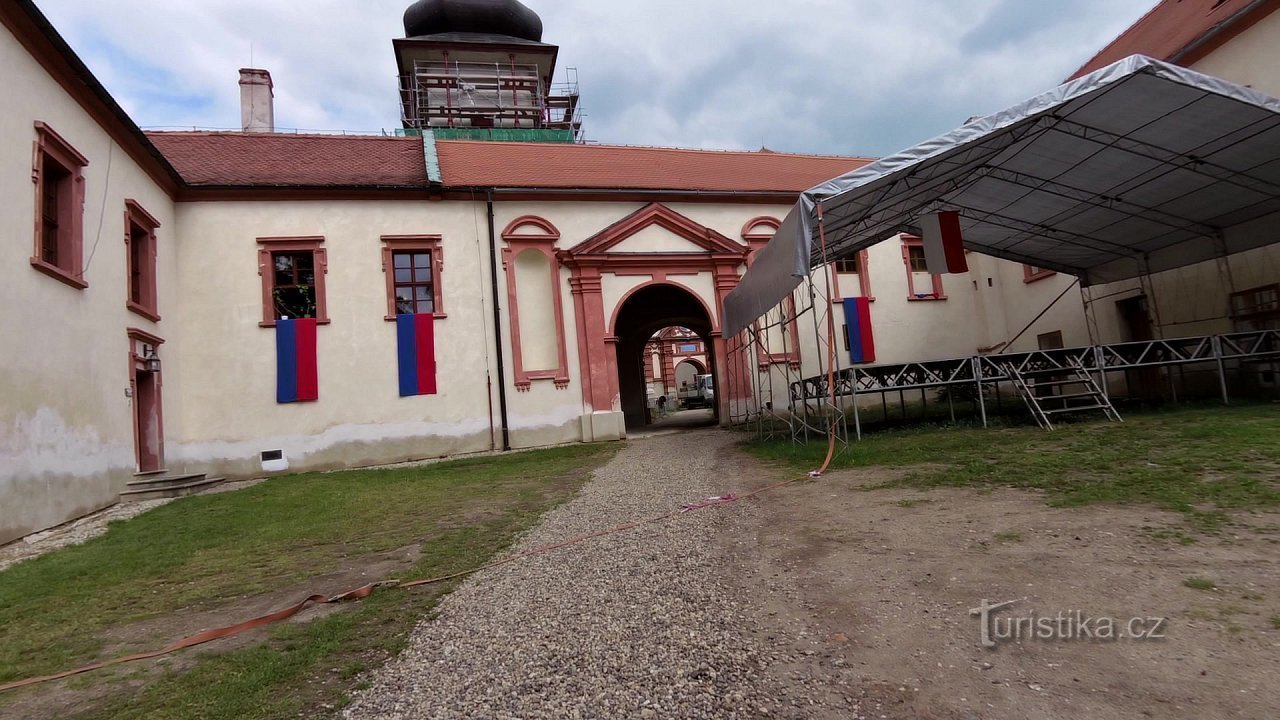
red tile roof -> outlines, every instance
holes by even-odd
[[[235,132],[150,132],[148,137],[178,171],[188,185],[195,186],[272,187],[398,187],[423,188],[428,185],[421,139],[400,137],[280,134],[254,134]]]
[[[445,187],[660,190],[723,192],[799,192],[870,162],[864,158],[798,155],[770,152],[736,152],[594,145],[459,141],[437,141],[437,150]],[[422,188],[428,186],[421,138],[282,134],[251,134],[236,132],[154,132],[147,135],[192,187]]]
[[[1142,54],[1161,60],[1189,64],[1200,58],[1217,46],[1206,42],[1198,53],[1188,52],[1195,43],[1205,39],[1214,30],[1221,29],[1227,37],[1239,32],[1276,9],[1280,3],[1248,0],[1163,0],[1072,75],[1071,80],[1134,54]]]
[[[437,141],[437,148],[445,186],[463,187],[662,190],[728,192],[800,192],[872,161],[864,158],[783,154],[769,151],[738,152],[619,146],[460,141]]]

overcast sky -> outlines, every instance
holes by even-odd
[[[544,42],[561,45],[560,67],[578,67],[589,140],[606,143],[784,151],[879,156],[904,148],[962,124],[968,117],[996,111],[1056,85],[1155,4],[1155,0],[650,0],[525,0],[544,20]],[[36,0],[37,4],[134,119],[144,127],[239,128],[238,68],[253,64],[270,70],[275,81],[277,127],[328,131],[389,129],[399,126],[398,92],[390,38],[403,36],[402,15],[410,0]]]

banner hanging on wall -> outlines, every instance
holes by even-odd
[[[434,338],[434,316],[430,314],[402,314],[397,316],[397,337],[399,376],[399,392],[401,397],[437,394],[435,347]]]
[[[283,403],[318,401],[317,334],[317,321],[313,318],[298,319],[282,319],[276,321],[277,377],[277,403]]]

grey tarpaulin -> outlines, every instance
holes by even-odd
[[[912,229],[920,215],[943,210],[959,211],[966,249],[1078,276],[1085,286],[1172,269],[1275,242],[1280,238],[1280,101],[1251,89],[1142,56],[1133,56],[1063,85],[1047,93],[819,185],[803,193],[777,233],[726,300],[725,336],[736,335],[793,291],[825,255],[818,241],[817,206],[821,202],[826,234],[826,260],[844,259],[886,238]]]

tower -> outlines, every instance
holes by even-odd
[[[581,122],[576,74],[569,70],[568,83],[552,84],[559,47],[542,42],[542,23],[537,14],[517,0],[417,0],[404,14],[405,37],[393,40],[401,83],[402,122],[407,130],[432,130],[442,137],[560,142],[581,142]]]

